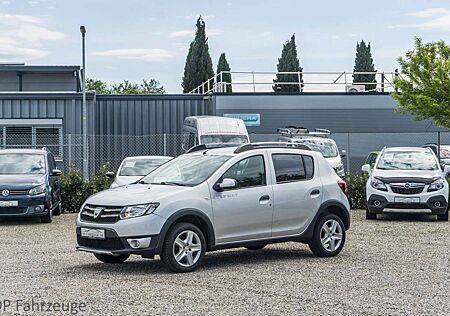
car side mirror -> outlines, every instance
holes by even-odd
[[[447,177],[450,175],[450,165],[445,165],[443,169],[444,172],[444,176]]]
[[[367,164],[363,165],[361,169],[363,173],[364,172],[365,172],[369,174],[370,175],[372,171],[372,169],[370,165],[371,164]]]
[[[115,173],[111,171],[107,171],[109,172],[106,172],[106,176],[111,179],[113,179],[115,177]]]
[[[214,186],[214,190],[221,192],[228,189],[232,189],[237,187],[237,183],[236,180],[229,178],[224,178],[221,183],[216,183]]]
[[[340,158],[345,158],[347,156],[347,152],[344,150],[342,150],[340,156],[342,157]]]
[[[51,173],[52,176],[60,176],[62,175],[62,171],[57,169],[53,169]]]

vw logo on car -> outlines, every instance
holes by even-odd
[[[6,197],[9,196],[10,193],[9,190],[3,190],[2,192],[2,196]]]

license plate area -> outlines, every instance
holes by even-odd
[[[19,205],[18,202],[19,201],[10,200],[12,201],[0,201],[0,207],[17,207]]]
[[[105,240],[105,230],[101,229],[87,228],[81,228],[81,237],[90,239]]]
[[[420,203],[420,198],[418,197],[395,197],[394,200],[397,203],[403,203],[407,204],[416,203]]]

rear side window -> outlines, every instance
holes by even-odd
[[[305,180],[313,178],[314,166],[312,157],[295,154],[273,154],[272,157],[274,165],[276,177],[276,182],[280,183]]]

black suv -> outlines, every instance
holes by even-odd
[[[61,214],[61,197],[59,176],[61,175],[61,171],[57,169],[53,154],[45,149],[40,150],[24,149],[18,149],[0,150],[0,217],[40,217],[42,223],[51,223],[53,216]]]

